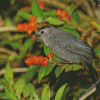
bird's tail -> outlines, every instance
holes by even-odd
[[[84,67],[88,70],[88,74],[89,73],[91,78],[94,84],[98,79],[99,77],[97,72],[93,66],[91,65],[93,64],[86,64],[86,67]]]
[[[81,58],[81,61],[85,68],[88,72],[89,73],[91,78],[94,84],[98,79],[99,77],[97,72],[93,66],[91,61],[91,63],[86,60],[87,59]]]

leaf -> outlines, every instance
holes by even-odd
[[[8,83],[11,88],[13,84],[13,73],[10,67],[9,61],[6,66],[5,74],[4,75],[5,79]]]
[[[55,72],[56,78],[59,77],[59,76],[65,68],[65,67],[69,65],[65,64],[65,65],[58,67],[57,66]]]
[[[43,17],[50,17],[48,16],[56,17],[56,13],[55,15],[56,11],[57,10],[52,10],[54,11],[47,11],[43,12]]]
[[[27,77],[25,77],[26,79],[26,83],[30,82],[34,75],[36,74],[37,70],[39,67],[38,65],[30,65],[28,70],[25,76]]]
[[[32,15],[36,16],[36,18],[37,18],[41,16],[42,18],[43,13],[41,9],[39,7],[36,1],[37,0],[33,0],[32,7]]]
[[[45,85],[45,87],[43,89],[42,93],[41,100],[50,100],[50,89],[49,85]]]
[[[10,41],[8,40],[2,40],[0,43],[1,46],[5,45],[10,43]]]
[[[4,79],[0,79],[0,85],[5,86],[5,85],[3,81],[4,81]]]
[[[6,94],[4,93],[0,93],[0,99],[4,99],[8,100],[8,98]]]
[[[7,87],[5,87],[5,92],[7,96],[8,97],[12,100],[18,100],[15,94]]]
[[[28,13],[23,11],[24,10],[19,10],[17,14],[17,15],[22,17],[26,19],[28,22],[29,20],[29,16],[32,15]]]
[[[63,30],[67,32],[67,31],[77,36],[79,36],[79,33],[74,29],[69,29],[65,27],[59,27],[60,30]]]
[[[25,84],[25,82],[23,78],[20,79],[16,82],[14,86],[16,91],[16,96],[20,99],[21,98],[21,94]]]
[[[11,43],[12,48],[16,49],[20,49],[20,44],[17,40],[15,43],[15,41]]]
[[[49,74],[53,69],[54,67],[57,63],[57,61],[52,62],[54,63],[48,63],[47,68],[45,72],[45,76]]]
[[[41,100],[40,96],[38,95],[34,87],[32,87],[33,92],[32,93],[32,94],[34,98],[34,99],[39,100]]]
[[[46,55],[50,54],[51,52],[50,48],[48,47],[44,44],[44,51]]]
[[[33,85],[30,83],[29,83],[25,85],[23,90],[23,94],[25,98],[29,96],[30,96],[30,95],[33,91],[32,87],[33,89]]]
[[[74,11],[71,16],[71,19],[75,25],[78,25],[79,23],[79,17],[77,11],[78,10],[74,10]]]
[[[86,28],[86,24],[88,20],[88,17],[86,17],[82,24],[82,28],[85,29]]]
[[[96,49],[95,52],[97,55],[100,55],[100,50],[98,49]]]
[[[15,5],[14,4],[16,0],[10,0],[11,5]]]
[[[61,58],[54,54],[52,55],[54,55],[53,60],[53,61],[57,60],[55,61],[63,61]]]
[[[32,38],[25,41],[27,42],[24,43],[23,52],[22,50],[21,55],[25,55],[28,50],[31,45],[32,47],[33,41],[32,43]]]
[[[8,17],[6,17],[5,20],[5,25],[8,26],[14,26],[14,22],[12,21],[13,20]]]
[[[76,11],[77,6],[73,4],[72,5],[71,3],[70,8],[68,12],[71,16],[74,11],[75,9]]]
[[[65,68],[65,72],[73,70],[74,71],[81,69],[81,66],[77,64],[72,64],[74,65],[69,65],[69,66]]]
[[[14,35],[13,36],[11,40],[12,41],[20,40],[21,39],[25,37],[25,35],[21,34],[23,35],[16,34]]]
[[[39,70],[38,77],[38,81],[40,82],[42,78],[43,78],[47,67],[45,67],[47,66],[43,67]]]
[[[62,25],[66,22],[60,20],[59,18],[47,17],[45,20],[45,22],[48,22],[49,24],[56,25]]]
[[[73,70],[75,71],[81,69],[81,66],[77,64],[73,64]]]
[[[61,100],[63,93],[66,87],[67,83],[61,87],[57,92],[55,98],[55,100]]]

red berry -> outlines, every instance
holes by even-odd
[[[67,17],[68,21],[71,17],[69,14]]]
[[[33,35],[32,38],[35,39],[38,37],[35,35]]]
[[[47,62],[44,62],[40,65],[44,66],[47,66]]]

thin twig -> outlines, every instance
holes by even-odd
[[[12,71],[15,73],[23,72],[27,72],[28,68],[12,68]],[[3,70],[0,70],[0,76],[3,75],[4,75],[5,71],[5,69],[1,69]]]
[[[0,52],[9,54],[15,56],[19,55],[15,52],[9,50],[1,47],[0,50]]]
[[[0,32],[18,32],[17,28],[15,27],[17,26],[10,26],[8,27],[0,27]]]

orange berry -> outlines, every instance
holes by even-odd
[[[40,65],[44,66],[47,66],[47,62],[44,62]]]
[[[44,57],[42,61],[44,61],[48,60],[48,57]]]
[[[67,17],[68,21],[71,17],[69,14]]]
[[[30,22],[32,22],[36,21],[36,17],[31,15],[29,16]]]
[[[35,39],[38,37],[35,35],[33,35],[32,38]]]

